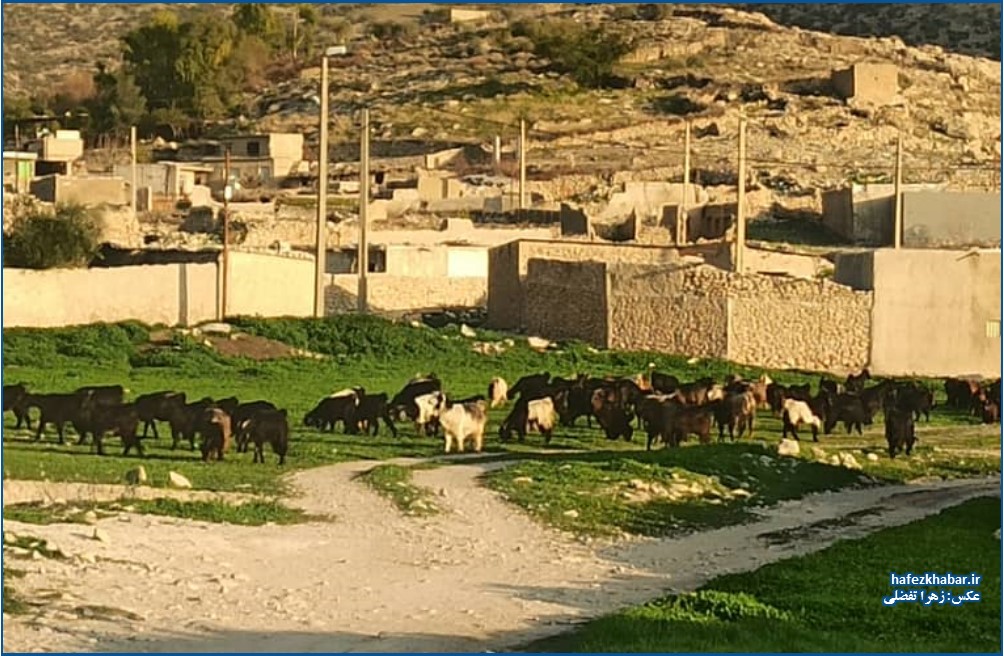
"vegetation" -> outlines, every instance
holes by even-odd
[[[266,85],[270,71],[281,70],[284,64],[312,55],[320,15],[311,5],[296,5],[280,11],[293,13],[288,20],[267,4],[237,4],[224,19],[212,12],[193,12],[190,20],[182,20],[174,10],[157,10],[147,22],[122,36],[122,65],[114,70],[100,63],[93,75],[73,72],[51,90],[42,91],[29,98],[15,98],[4,107],[5,126],[12,120],[42,114],[70,116],[67,127],[83,128],[89,135],[113,135],[122,137],[131,125],[140,124],[146,133],[160,126],[182,131],[193,121],[213,120],[235,115],[244,109],[244,93],[260,91]]]
[[[412,484],[412,468],[396,465],[386,464],[376,466],[359,476],[359,480],[367,484],[383,496],[389,499],[399,510],[408,515],[425,516],[435,514],[439,511],[432,499],[432,495],[430,491]]]
[[[44,505],[36,503],[26,503],[6,506],[3,510],[4,519],[32,524],[77,523],[86,523],[88,513],[93,513],[98,517],[108,516],[116,512],[126,512],[177,517],[198,521],[253,526],[268,524],[290,524],[304,522],[312,518],[297,510],[291,509],[274,500],[254,500],[239,504],[232,504],[220,501],[184,501],[163,498],[159,499],[68,505]]]
[[[86,267],[97,255],[100,247],[99,240],[100,234],[93,211],[81,205],[68,204],[58,206],[52,211],[34,209],[16,216],[4,236],[3,251],[5,265],[16,268],[45,269],[61,267]]]
[[[166,487],[170,470],[186,476],[196,489],[245,492],[273,497],[287,492],[287,473],[300,469],[351,460],[441,456],[442,441],[415,435],[411,425],[399,424],[400,437],[392,438],[384,427],[376,437],[321,432],[301,426],[303,415],[333,390],[362,384],[368,391],[393,393],[417,373],[438,373],[450,395],[484,394],[488,379],[499,374],[511,382],[527,373],[541,371],[568,376],[576,372],[625,375],[647,370],[650,362],[660,371],[691,380],[707,374],[721,380],[731,370],[755,379],[763,370],[711,360],[693,362],[657,354],[596,351],[576,342],[539,354],[518,339],[501,355],[476,354],[455,325],[435,331],[358,315],[323,319],[236,319],[231,323],[243,330],[328,356],[323,359],[289,358],[262,361],[223,356],[193,337],[177,335],[167,343],[150,344],[150,328],[133,322],[54,329],[5,329],[3,335],[4,373],[7,383],[23,382],[36,391],[63,392],[93,384],[123,384],[129,397],[161,390],[183,391],[192,398],[236,396],[243,400],[267,399],[290,411],[292,434],[287,463],[281,468],[267,451],[265,464],[251,464],[251,455],[232,453],[222,462],[206,463],[185,443],[172,451],[166,425],[160,425],[160,438],[145,440],[146,458],[121,457],[112,438],[108,456],[98,457],[76,444],[72,429],[66,446],[56,445],[51,426],[41,441],[32,442],[33,432],[6,427],[4,447],[4,477],[13,479],[122,483],[127,471],[142,461],[152,486]],[[485,457],[515,455],[531,460],[490,476],[488,482],[541,519],[575,531],[606,533],[625,531],[654,534],[743,520],[752,504],[799,496],[800,492],[859,484],[859,474],[828,464],[795,461],[789,471],[757,466],[763,449],[757,445],[699,446],[645,453],[642,440],[611,442],[584,426],[558,429],[550,448],[570,453],[544,457],[539,437],[531,435],[525,444],[498,442],[495,430],[510,408],[490,410]],[[958,477],[999,470],[999,441],[991,428],[938,406],[929,425],[922,423],[915,456],[888,460],[879,423],[861,436],[821,436],[822,461],[843,450],[854,454],[868,476],[892,482],[930,475]],[[755,496],[746,501],[731,495],[718,505],[708,498],[652,499],[652,506],[618,496],[632,479],[666,486],[675,473],[686,481],[733,491],[744,481]],[[780,435],[780,421],[762,412],[756,438],[774,442]],[[771,371],[769,375],[784,383],[817,382],[816,375]],[[171,514],[211,516],[214,510],[170,506]],[[384,481],[406,480],[408,474],[392,468],[373,473]],[[481,330],[477,339],[502,341],[508,337]],[[530,487],[513,481],[522,475],[534,478]],[[877,453],[878,461],[867,461],[861,449]],[[811,458],[811,444],[803,441],[803,456]],[[577,518],[564,515],[576,509]]]
[[[534,54],[550,61],[555,70],[571,76],[580,86],[593,89],[607,86],[614,81],[613,69],[623,56],[631,52],[632,44],[628,39],[619,34],[608,31],[601,27],[587,27],[571,21],[552,21],[543,22],[529,21],[518,23],[513,27],[512,35],[527,37],[532,41]]]
[[[693,593],[673,596],[593,621],[573,632],[536,643],[525,651],[538,652],[808,652],[992,652],[1000,650],[1001,612],[1001,575],[1000,542],[991,536],[1000,525],[1001,500],[983,497],[947,510],[935,516],[900,527],[888,529],[860,540],[840,542],[818,553],[766,565],[754,572],[718,577]],[[933,608],[914,603],[885,608],[881,599],[891,594],[889,572],[928,572],[979,573],[984,577],[978,589],[983,600],[956,608]]]

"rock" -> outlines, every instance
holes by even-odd
[[[831,455],[828,460],[828,464],[835,466],[840,466],[841,462],[840,458],[836,455]]]
[[[533,481],[532,477],[524,476],[520,476],[513,479],[513,483],[520,484],[532,483]]]
[[[564,512],[563,515],[566,517],[573,518],[578,518],[579,514],[577,510],[572,509]]]
[[[138,485],[146,483],[148,480],[148,476],[144,466],[140,465],[127,471],[125,475],[125,479],[129,485]]]
[[[211,334],[230,335],[233,331],[233,327],[227,323],[217,322],[209,323],[199,326],[200,331],[205,334]]]
[[[1000,540],[1001,540],[1001,530],[999,527],[994,533],[993,535],[995,539]]]
[[[85,512],[82,518],[84,522],[89,525],[97,524],[98,520],[97,514],[92,510]]]
[[[826,460],[826,453],[823,449],[814,446],[811,448],[811,452],[814,458],[818,460]]]
[[[800,447],[797,441],[785,438],[781,440],[777,447],[777,452],[779,456],[794,456],[798,455],[800,451]]]
[[[191,482],[184,476],[171,470],[168,475],[168,482],[171,487],[182,489],[190,489],[192,486]]]
[[[465,324],[461,324],[460,331],[461,335],[468,338],[475,338],[477,335],[476,331]]]
[[[110,538],[106,532],[99,528],[95,528],[92,535],[92,539],[98,541],[105,543],[110,542]]]
[[[867,461],[875,462],[879,460],[879,456],[877,454],[873,453],[868,453],[866,457]]]
[[[428,129],[421,127],[415,127],[411,132],[411,137],[419,138],[424,136],[428,134]]]
[[[527,337],[527,341],[530,347],[536,349],[546,349],[550,347],[552,343],[548,340],[543,338],[532,336]]]
[[[856,460],[852,454],[848,453],[839,453],[839,463],[846,468],[851,469],[861,469],[860,463]]]

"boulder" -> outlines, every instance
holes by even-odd
[[[184,476],[171,470],[168,475],[169,486],[180,489],[190,489],[192,486],[191,482]]]
[[[794,456],[798,455],[800,451],[800,447],[797,441],[785,438],[781,440],[777,447],[777,452],[779,456]]]

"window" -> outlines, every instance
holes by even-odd
[[[254,141],[249,141],[247,144],[247,155],[251,157],[257,157],[261,155],[261,146],[260,142]]]

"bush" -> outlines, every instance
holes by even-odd
[[[619,34],[609,33],[598,27],[586,27],[570,21],[549,21],[542,24],[523,22],[513,27],[512,35],[528,37],[533,43],[534,54],[549,60],[556,71],[570,75],[581,86],[588,88],[601,88],[613,82],[613,66],[625,55],[630,52],[633,46],[629,40]]]
[[[98,253],[100,245],[100,234],[96,219],[92,211],[80,205],[63,205],[57,207],[54,212],[38,209],[34,209],[15,218],[4,239],[3,252],[6,266],[31,269],[47,269],[61,267],[86,267]]]
[[[20,366],[39,367],[45,364],[59,361],[63,358],[80,359],[104,365],[125,362],[134,353],[137,346],[149,341],[149,328],[139,322],[129,321],[114,324],[100,323],[85,326],[50,329],[22,328],[4,328],[2,340],[5,366]]]

